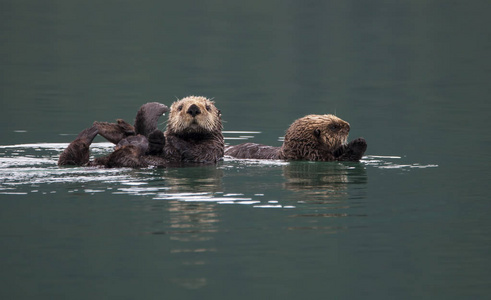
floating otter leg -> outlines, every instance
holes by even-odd
[[[337,161],[358,161],[361,159],[367,148],[367,144],[364,138],[357,138],[349,143],[338,148],[334,153],[334,155]]]
[[[123,140],[129,137],[138,135],[139,134],[148,137],[153,131],[157,129],[159,117],[168,111],[168,107],[158,102],[150,102],[141,106],[137,113],[134,126],[121,119],[117,119],[117,123],[101,122],[94,122],[93,126],[96,126],[100,135],[109,141],[117,145],[119,143]]]
[[[96,126],[91,127],[86,129],[81,132],[74,141],[71,142],[65,150],[61,154],[58,161],[58,165],[74,165],[79,166],[86,165],[89,161],[89,148],[93,140],[98,133],[98,130]]]
[[[154,131],[158,129],[158,120],[163,114],[169,110],[169,108],[163,104],[156,102],[150,102],[141,106],[137,113],[135,120],[134,126],[136,134],[140,134],[148,137]]]
[[[101,122],[94,122],[93,126],[97,127],[99,135],[100,135],[112,143],[117,144],[122,140],[127,137],[136,135],[135,128],[130,124],[121,119],[117,119],[117,123]]]

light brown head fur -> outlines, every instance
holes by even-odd
[[[167,133],[176,135],[201,134],[206,134],[221,133],[222,127],[220,111],[215,107],[214,102],[205,97],[197,96],[189,96],[175,102],[171,105],[168,123],[167,126]]]
[[[338,117],[330,115],[308,115],[295,121],[288,129],[285,135],[284,143],[280,151],[280,158],[291,160],[313,160],[328,161],[333,160],[332,153],[339,147],[346,144],[350,127],[348,123]]]

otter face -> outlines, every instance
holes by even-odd
[[[177,101],[171,105],[169,119],[167,129],[170,133],[181,135],[190,134],[205,134],[221,132],[222,128],[220,111],[215,107],[214,102],[204,97],[194,96],[190,96]]]
[[[315,128],[313,133],[315,137],[317,137],[323,145],[327,145],[327,147],[333,151],[340,146],[346,144],[350,128],[349,123],[333,115],[322,115],[318,116],[307,116],[307,122],[312,122],[316,128]]]
[[[327,157],[335,150],[342,145],[346,144],[350,127],[349,123],[333,115],[308,115],[295,121],[287,130],[282,148],[282,152],[285,158],[297,160],[305,159],[310,160],[331,160]]]

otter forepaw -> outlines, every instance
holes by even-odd
[[[361,159],[367,148],[367,144],[365,139],[363,138],[358,138],[348,143],[348,148],[350,153],[349,158],[350,161],[358,161]]]
[[[358,138],[341,147],[334,152],[334,155],[337,156],[337,160],[342,161],[358,161],[361,159],[367,148],[367,144],[365,139],[363,138]]]
[[[367,148],[367,143],[365,139],[361,137],[351,141],[348,145],[348,147],[354,151],[359,152],[365,152]]]
[[[165,145],[165,137],[162,131],[161,131],[157,129],[152,132],[149,135],[148,139],[149,143],[148,154],[153,155],[158,155],[163,153],[163,149]]]

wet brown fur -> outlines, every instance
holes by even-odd
[[[308,115],[298,119],[290,125],[286,132],[282,147],[274,147],[250,143],[231,146],[226,149],[225,154],[237,158],[268,159],[297,160],[324,161],[359,161],[366,150],[366,141],[362,138],[357,139],[347,144],[347,140],[350,127],[349,123],[333,115]]]
[[[279,153],[279,158],[287,160],[334,161],[335,159],[331,153],[342,145],[346,144],[350,127],[349,123],[333,115],[308,115],[293,122],[286,132],[283,144]]]
[[[97,127],[99,135],[103,137],[112,143],[117,144],[122,140],[130,136],[136,135],[135,128],[134,126],[128,123],[122,119],[117,119],[116,123],[102,122],[94,121],[93,125]]]
[[[87,135],[88,129],[83,131],[76,140],[71,143],[65,151],[68,155],[62,155],[59,160],[58,165],[78,165],[116,167],[133,167],[131,168],[154,166],[162,167],[179,165],[181,163],[215,163],[224,157],[224,144],[222,132],[221,114],[212,101],[204,97],[190,96],[177,101],[171,106],[167,130],[163,133],[157,129],[157,123],[161,107],[155,105],[160,103],[148,103],[140,108],[136,117],[134,129],[136,136],[131,134],[131,125],[121,120],[117,123],[95,122],[89,132],[96,131],[91,140]],[[117,144],[115,151],[108,156],[97,158],[89,162],[89,147],[98,130],[104,132],[104,136],[110,141]]]
[[[98,133],[97,127],[93,126],[80,132],[76,139],[72,142],[70,144],[61,154],[58,161],[58,165],[84,165],[88,163],[90,155],[89,148],[93,140]]]
[[[150,102],[141,106],[136,115],[134,123],[134,126],[121,119],[117,119],[117,123],[101,122],[96,121],[92,124],[98,128],[98,134],[114,144],[118,144],[122,140],[131,136],[140,135],[148,137],[153,131],[157,130],[158,120],[164,113],[168,111],[168,107],[158,102]]]
[[[141,156],[148,154],[157,154],[161,153],[165,142],[162,132],[157,129],[158,121],[159,117],[168,110],[168,107],[158,102],[150,102],[141,106],[137,113],[135,120],[135,127],[118,118],[117,123],[99,122],[94,122],[92,127],[84,130],[79,134],[75,140],[70,143],[60,156],[58,161],[58,165],[64,165],[120,167],[133,167],[137,166]],[[89,147],[93,140],[97,134],[101,135],[111,142],[117,144],[115,151],[106,157],[101,157],[89,162]],[[140,163],[141,166],[147,166],[143,163]]]
[[[165,133],[165,142],[164,153],[165,157],[171,161],[189,163],[215,163],[223,158],[224,152],[224,141],[222,133],[221,112],[215,107],[214,102],[204,97],[194,96],[190,96],[177,101],[171,105],[169,117]]]

